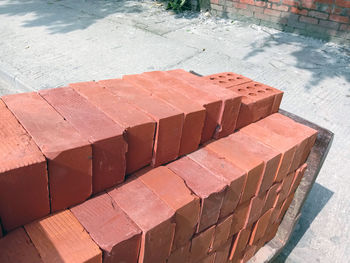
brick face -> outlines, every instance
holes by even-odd
[[[227,1],[211,0],[211,7],[215,10],[226,10],[227,13],[234,13],[239,15],[253,18],[254,23],[269,26],[290,32],[294,32],[324,38],[324,36],[329,36],[327,39],[338,41],[343,38],[345,41],[339,41],[343,43],[348,43],[348,33],[350,29],[350,0],[268,0],[264,1],[258,0],[235,0]],[[336,36],[336,38],[331,37]]]

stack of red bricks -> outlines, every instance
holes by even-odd
[[[0,262],[197,262],[247,262],[257,250],[274,237],[306,169],[305,162],[316,138],[316,131],[277,113],[283,92],[233,73],[224,73],[200,78],[181,69],[163,72],[151,72],[110,80],[70,84],[66,87],[31,93],[3,96],[0,101],[0,237],[6,233],[0,240]]]

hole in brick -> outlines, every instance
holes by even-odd
[[[219,83],[227,83],[224,81],[219,81]]]
[[[272,89],[270,88],[265,88],[266,91],[272,91]]]
[[[225,78],[225,76],[220,75],[217,77],[221,78]]]
[[[253,87],[248,86],[246,87],[248,90],[255,89]]]
[[[229,76],[233,76],[233,74],[231,73],[226,74]]]
[[[240,92],[246,91],[243,89],[238,89],[239,93]]]
[[[214,77],[210,77],[210,80],[215,80],[215,78]]]
[[[248,95],[252,96],[256,96],[256,94],[254,93],[249,93]]]
[[[260,84],[254,84],[255,87],[259,87],[263,85]]]
[[[258,90],[258,93],[264,93],[266,92],[262,90]]]
[[[228,79],[228,81],[234,81],[234,79]]]
[[[236,77],[236,79],[242,79],[242,77],[238,77],[240,76]]]

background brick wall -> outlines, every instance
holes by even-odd
[[[210,6],[213,14],[230,18],[249,20],[259,24],[290,32],[294,32],[315,37],[342,43],[350,43],[350,0],[267,0],[263,1],[259,0],[210,0]]]

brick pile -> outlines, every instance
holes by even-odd
[[[70,84],[66,87],[31,93],[3,96],[0,101],[0,159],[0,237],[5,234],[0,240],[0,262],[217,262],[246,262],[267,242],[274,237],[306,169],[305,162],[316,139],[316,131],[277,113],[282,97],[282,92],[234,73],[222,73],[202,78],[181,70],[151,72],[110,80]]]

